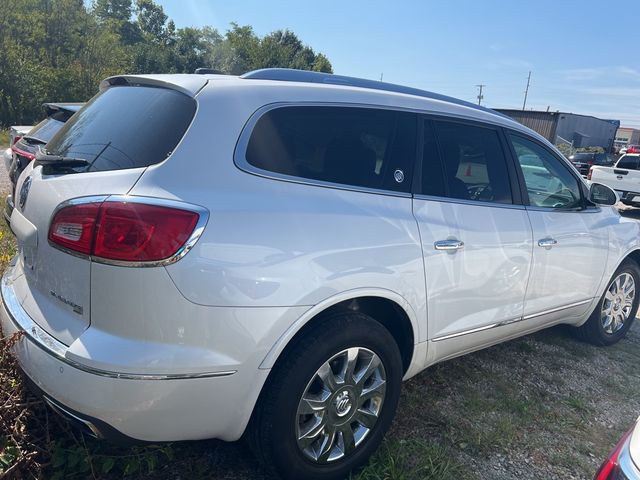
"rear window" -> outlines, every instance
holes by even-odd
[[[259,169],[288,176],[361,187],[402,191],[410,191],[412,169],[416,155],[416,142],[417,120],[415,114],[371,108],[315,106],[283,107],[266,112],[256,123],[247,146],[246,159],[249,164]]]
[[[51,117],[49,117],[37,124],[33,129],[29,131],[28,136],[38,140],[43,143],[47,143],[62,127],[65,121],[58,120]]]
[[[96,96],[61,128],[47,145],[48,153],[87,160],[90,164],[83,171],[98,171],[115,170],[149,166],[161,162],[170,155],[186,131],[196,111],[196,102],[191,97],[171,89],[141,86],[118,86],[107,89]]]

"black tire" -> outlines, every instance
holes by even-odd
[[[278,361],[264,388],[247,431],[247,439],[251,448],[265,467],[285,479],[326,480],[344,479],[351,471],[363,465],[377,448],[394,418],[399,398],[403,371],[401,355],[394,339],[387,329],[367,315],[354,313],[338,313],[327,317],[312,327],[288,349]],[[298,446],[296,434],[298,404],[310,381],[321,366],[339,352],[352,347],[363,347],[375,353],[381,361],[386,374],[386,389],[383,403],[376,422],[364,439],[349,455],[329,463],[319,464],[306,457]]]
[[[626,260],[621,264],[607,284],[607,286],[600,300],[588,320],[580,327],[574,328],[574,332],[577,338],[597,346],[609,346],[615,344],[623,338],[631,327],[635,319],[637,312],[640,299],[640,294],[638,290],[640,287],[640,270],[635,262],[630,260]],[[613,333],[607,333],[604,328],[601,318],[601,314],[607,292],[612,285],[615,279],[623,273],[628,273],[633,277],[635,284],[635,295],[630,312],[621,329]]]

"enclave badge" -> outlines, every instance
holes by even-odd
[[[32,176],[28,176],[24,181],[21,187],[19,195],[19,205],[21,211],[22,209],[23,212],[26,203],[31,184],[32,180]]]

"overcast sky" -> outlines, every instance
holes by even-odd
[[[179,27],[210,25],[224,32],[232,21],[253,26],[260,36],[277,29],[292,29],[304,43],[329,57],[335,73],[377,79],[417,87],[477,102],[477,84],[485,84],[483,104],[490,107],[521,108],[528,74],[532,72],[527,108],[558,110],[620,120],[623,126],[640,127],[640,36],[636,18],[640,4],[637,0],[600,1],[594,0],[510,0],[369,1],[351,0],[308,2],[297,0],[157,0]]]

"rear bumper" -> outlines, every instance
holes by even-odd
[[[247,365],[236,370],[203,375],[157,375],[121,373],[89,367],[67,357],[68,348],[49,335],[30,319],[15,296],[8,273],[2,279],[1,292],[0,319],[4,336],[22,335],[13,348],[19,363],[25,374],[54,409],[95,436],[119,440],[154,441],[171,441],[216,438],[230,441],[237,440],[243,433],[263,384],[270,371]]]

